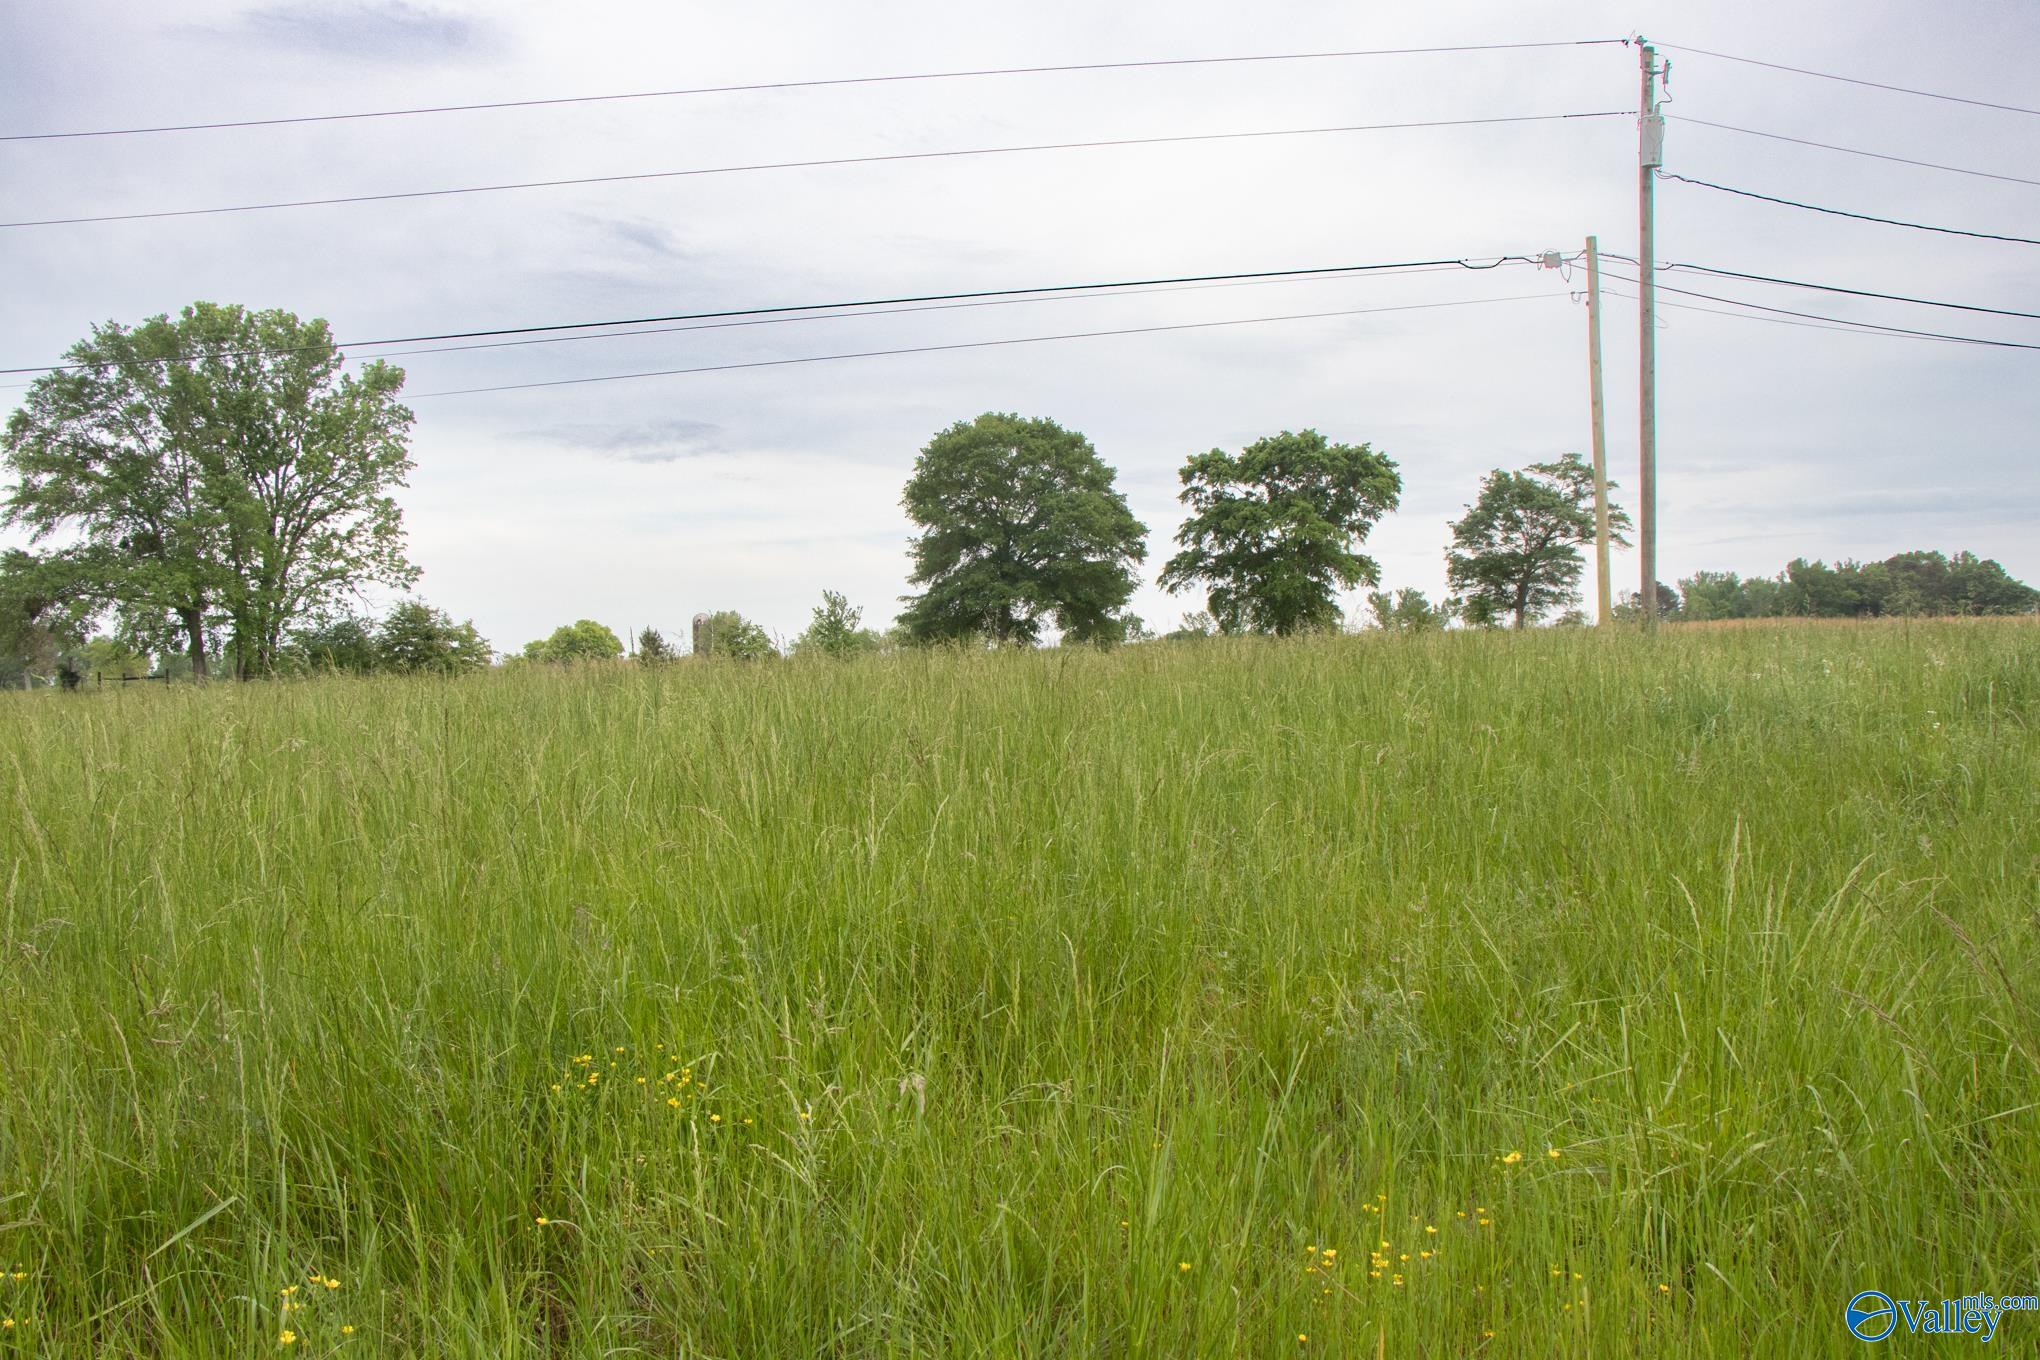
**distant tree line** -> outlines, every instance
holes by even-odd
[[[2022,614],[2040,608],[2040,592],[2010,576],[1998,562],[1963,550],[1948,557],[1937,551],[1911,551],[1876,562],[1840,561],[1831,566],[1818,560],[1795,559],[1775,577],[1738,577],[1735,573],[1702,571],[1680,581],[1674,617],[1695,621],[1773,617],[1862,618],[1886,616],[1953,616]]]
[[[491,648],[472,626],[412,599],[373,619],[350,608],[371,590],[405,590],[416,581],[395,496],[411,469],[402,371],[377,360],[348,375],[324,321],[200,302],[173,318],[99,326],[31,387],[6,424],[0,524],[27,532],[32,550],[0,555],[0,679],[135,670],[247,678],[316,670],[460,673],[491,664]],[[1342,627],[1341,593],[1365,587],[1372,622],[1394,632],[1576,621],[1584,547],[1594,541],[1593,474],[1578,454],[1489,473],[1450,534],[1447,600],[1434,604],[1416,590],[1383,591],[1365,540],[1402,497],[1400,469],[1385,453],[1303,428],[1189,456],[1178,474],[1184,517],[1157,582],[1166,592],[1203,597],[1170,639],[1215,633],[1284,635]],[[847,657],[913,644],[1035,645],[1052,629],[1066,645],[1106,645],[1154,636],[1127,607],[1147,558],[1146,532],[1089,439],[1049,419],[991,412],[940,431],[919,451],[901,501],[914,526],[910,593],[892,630],[879,633],[843,595],[826,591],[806,630],[783,647],[760,625],[730,610],[711,615],[699,651],[751,663],[785,655]],[[1915,551],[1872,563],[1795,560],[1775,579],[1704,572],[1658,592],[1665,616],[1688,619],[2019,613],[2040,597],[1987,558]],[[658,665],[682,650],[650,627],[625,640],[603,624],[582,618],[524,646],[509,662],[553,665],[630,656]],[[1613,540],[1623,543],[1630,520],[1611,506]]]

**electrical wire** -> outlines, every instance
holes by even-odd
[[[1943,341],[1995,348],[2040,351],[2040,344],[1999,340],[1856,321],[1831,315],[1774,307],[1658,283],[1655,291],[1708,300],[1777,316],[1831,323],[1826,328]],[[1634,284],[1636,280],[1613,275],[1618,281]]]
[[[2040,180],[1915,159],[1742,127],[1679,114],[1667,114],[1666,117],[1685,123],[1771,140],[1849,154],[1895,163],[2005,182],[2040,187]]]
[[[1202,322],[1179,323],[883,349],[738,362],[441,390],[407,395],[408,400],[574,386],[659,377],[798,365],[858,359],[1015,346],[1059,341],[1212,329],[1227,327],[1459,307],[1563,297],[1562,293],[1540,293],[1383,307],[1348,309]]]
[[[989,68],[875,76],[808,79],[577,96],[524,99],[351,112],[58,132],[0,134],[0,141],[30,141],[112,137],[380,119],[484,111],[712,95],[994,77],[1415,55],[1449,54],[1622,44],[1623,38],[1366,49]]]
[[[1656,173],[1658,179],[1674,181],[1719,192],[1814,212],[1869,222],[1949,235],[2024,244],[2040,245],[2040,239],[1938,226],[1848,211],[1760,193],[1693,178],[1659,169]]]
[[[2040,109],[1983,100],[1847,76],[1721,52],[1669,43],[1657,43],[1660,48],[1864,87],[2001,111],[2040,116]]]
[[[2040,320],[2040,313],[2006,309],[1797,280],[1681,262],[1665,262],[1656,265],[1660,272],[1695,272],[1713,276],[1907,304],[2022,319]],[[1636,266],[1636,258],[1610,252],[1607,256]]]
[[[1483,264],[1467,257],[1135,279],[907,295],[847,301],[716,310],[615,319],[603,319],[455,331],[314,345],[258,347],[213,352],[204,358],[234,358],[341,349],[358,349],[438,342],[538,335],[552,332],[647,326],[670,322],[714,321],[733,318],[776,317],[807,319],[793,314],[846,312],[852,309],[907,309],[907,304],[960,302],[981,299],[1044,297],[1060,293],[1081,296],[1108,290],[1138,290],[1183,285],[1324,278],[1341,275],[1368,276],[1456,268],[1484,272],[1507,264],[1536,263],[1534,256],[1498,256]],[[5,375],[87,369],[98,365],[68,364],[0,368]],[[149,364],[187,362],[195,356],[176,355],[138,361]]]
[[[741,328],[825,320],[886,317],[935,312],[1110,298],[1151,296],[1182,292],[1326,281],[1322,278],[1275,277],[1160,287],[1132,287],[1116,290],[1055,295],[1005,297],[981,300],[783,316],[767,316],[728,321],[602,331],[592,334],[558,335],[384,351],[372,357],[381,359],[597,340]],[[1351,278],[1395,277],[1439,271],[1439,265],[1347,275]]]
[[[1507,116],[1111,139],[895,153],[709,167],[290,200],[200,208],[75,216],[0,222],[0,229],[10,229],[164,219],[417,199],[730,174],[1027,153],[1435,128],[1477,126],[1631,116],[1626,110]]]

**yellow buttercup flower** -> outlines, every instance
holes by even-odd
[[[288,1346],[294,1344],[297,1339],[297,1335],[293,1330],[285,1329],[280,1332],[278,1340],[281,1345]]]
[[[345,1324],[340,1328],[342,1335],[352,1335],[355,1331],[355,1327],[351,1324]]]
[[[1523,1155],[1519,1150],[1512,1150],[1500,1159],[1504,1165],[1513,1165],[1522,1161]]]
[[[1562,1155],[1561,1150],[1555,1147],[1549,1147],[1547,1150],[1547,1156],[1551,1159],[1559,1159]]]
[[[1191,1263],[1184,1261],[1179,1263],[1179,1272],[1188,1272],[1192,1268]]]

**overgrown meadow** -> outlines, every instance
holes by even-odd
[[[374,679],[0,696],[0,1356],[337,1355],[664,1357],[1854,1355],[1840,1312],[1859,1288],[1922,1297],[2033,1291],[2040,1260],[2040,628],[2015,622],[1385,636],[892,657],[840,664],[536,667],[462,680]],[[2007,1315],[1999,1348],[2040,1346],[2040,1317]]]

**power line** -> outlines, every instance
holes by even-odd
[[[28,141],[110,137],[393,118],[484,111],[712,95],[994,77],[1414,55],[1449,54],[1620,44],[1625,38],[1326,51],[971,69],[906,74],[779,81],[563,97],[537,98],[338,113],[57,132],[0,134],[0,141]]]
[[[1887,333],[1876,327],[1861,328],[1849,323],[1828,324],[1809,320],[1793,320],[1778,316],[1752,315],[1744,312],[1699,306],[1694,304],[1658,301],[1656,307],[1694,311],[1727,318],[1802,328],[1854,334],[1870,334]],[[1618,289],[1604,287],[1602,295],[1636,301],[1636,295],[1624,292]],[[1895,338],[1911,338],[1903,334],[1895,334]]]
[[[2017,243],[2040,245],[2040,239],[1938,226],[1848,211],[1760,193],[1701,180],[1659,169],[1657,177],[1719,192],[1814,212],[1869,222],[1949,235]]]
[[[1417,129],[1557,121],[1628,116],[1620,111],[1526,115],[1111,139],[869,155],[645,172],[280,201],[176,210],[163,210],[0,222],[1,229],[179,218],[309,207],[317,207],[728,174],[1025,153]]]
[[[1686,115],[1666,115],[1685,123],[1738,133],[1745,135],[1913,166],[2006,182],[2040,187],[2040,180],[1915,159],[1715,122]]]
[[[1806,320],[1796,320],[1781,316],[1759,315],[1692,304],[1659,302],[1659,306],[1748,321],[1841,333],[1964,345],[1989,345],[2010,348],[2040,348],[2040,346],[2023,346],[2008,342],[1994,342],[1971,337],[1865,325],[1837,320],[1835,324]],[[1630,297],[1616,290],[1614,296]]]
[[[1657,290],[1697,298],[1777,316],[1829,323],[1823,329],[1845,329],[1866,333],[1884,334],[1905,338],[1917,338],[1997,348],[2040,351],[2040,344],[2000,340],[1892,326],[1886,324],[1857,321],[1825,314],[1773,307],[1708,293],[1679,288],[1660,283]],[[1746,319],[1758,320],[1766,318],[1751,317]]]
[[[1725,269],[1690,263],[1668,262],[1657,266],[1662,271],[1696,272],[1719,277],[1888,301],[1982,314],[2040,321],[2040,313],[2006,309],[1833,285]],[[1635,265],[1635,258],[1610,253],[1611,257]]]
[[[1179,292],[1320,281],[1325,279],[1275,276],[1222,282],[1184,284],[1171,286],[1115,288],[1108,291],[991,298],[980,300],[776,316],[761,316],[727,321],[602,331],[592,334],[552,335],[387,351],[373,356],[378,359],[608,339],[636,337],[826,320],[901,316],[930,312],[1074,301],[1095,298],[1139,297]],[[1350,278],[1390,277],[1439,271],[1440,266],[1420,266],[1346,275]],[[1534,263],[1527,260],[1508,259],[1502,263]]]
[[[1537,262],[1529,256],[1499,256],[1483,264],[1467,257],[1164,277],[907,295],[847,301],[783,305],[455,331],[333,343],[333,349],[377,348],[397,345],[538,335],[546,333],[752,317],[796,317],[796,313],[834,313],[867,308],[904,308],[907,304],[960,302],[981,299],[1041,297],[1056,294],[1084,295],[1109,290],[1160,288],[1164,286],[1386,274],[1456,268],[1483,272],[1507,264]],[[202,357],[231,358],[286,354],[327,349],[326,344],[222,350]],[[97,365],[69,363],[53,365],[0,368],[0,374],[75,371]],[[149,364],[185,362],[196,356],[176,355],[143,360]]]
[[[1659,43],[1662,48],[1748,65],[1823,79],[1831,81],[1995,110],[2040,116],[2040,109],[2000,103],[1858,78],[1720,52],[1668,43]]]
[[[1168,324],[872,350],[597,375],[585,377],[502,384],[410,394],[408,400],[571,386],[659,377],[819,363],[845,360],[1003,347],[1059,341],[1209,329],[1226,327],[1481,305],[1559,297],[1564,294],[1544,293],[1382,307],[1337,310],[1203,322]]]

